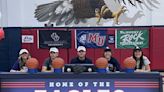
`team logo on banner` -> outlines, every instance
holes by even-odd
[[[22,43],[34,43],[34,36],[32,35],[22,35]]]
[[[108,43],[110,44],[114,44],[115,42],[115,36],[113,35],[108,35]]]
[[[148,37],[149,33],[148,30],[117,30],[116,33],[116,39],[115,37],[116,41],[116,45],[115,43],[117,49],[118,48],[133,48],[137,46],[141,47],[142,48],[148,48],[149,42],[149,35]]]
[[[93,48],[106,47],[106,30],[77,30],[76,33],[76,38],[78,39],[75,39],[77,43],[77,47],[82,45],[83,46],[84,46],[88,48]]]
[[[44,48],[55,47],[66,48],[70,48],[71,46],[71,32],[69,31],[53,30],[40,30],[39,33],[39,48]]]

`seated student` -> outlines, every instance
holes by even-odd
[[[45,60],[42,67],[42,72],[53,72],[52,62],[57,56],[58,58],[59,52],[59,51],[56,47],[52,47],[51,49],[50,47],[49,53],[49,57],[45,59]]]
[[[147,72],[151,71],[150,67],[150,63],[149,59],[145,56],[144,57],[143,52],[141,48],[139,47],[135,47],[133,51],[133,56],[132,56],[136,61],[137,62],[136,67],[136,72]]]
[[[92,63],[91,59],[87,58],[86,55],[86,48],[83,46],[79,46],[77,49],[77,54],[78,56],[72,59],[70,63],[73,64],[92,64]]]
[[[109,47],[105,47],[107,48],[104,50],[104,57],[108,60],[109,66],[110,67],[108,67],[110,71],[114,72],[117,71],[121,71],[121,68],[119,62],[113,57],[112,56],[112,51]]]
[[[11,72],[27,72],[27,67],[25,65],[26,61],[30,58],[31,58],[31,57],[27,49],[21,49],[19,53],[19,55],[18,59],[15,63],[10,71]]]

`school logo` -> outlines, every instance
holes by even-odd
[[[90,48],[93,48],[106,47],[106,31],[104,30],[77,30],[76,34],[77,40],[76,38],[77,46],[77,47],[82,45],[83,46]]]
[[[51,34],[51,38],[55,41],[59,41],[60,37],[59,34],[58,36],[56,32],[55,32]]]
[[[117,30],[115,36],[116,34],[116,48],[133,48],[137,46],[138,47],[144,48],[148,48],[149,44],[149,35],[148,37],[149,33],[148,30]]]
[[[48,48],[52,47],[63,48],[70,48],[71,46],[71,33],[70,31],[60,30],[39,30],[39,43],[38,41],[39,45],[39,48]]]

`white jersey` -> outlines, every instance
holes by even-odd
[[[142,69],[145,69],[145,66],[150,64],[150,60],[145,56],[143,56],[143,60],[144,66],[143,64]],[[138,59],[136,66],[137,69],[139,69],[139,67],[140,61]]]

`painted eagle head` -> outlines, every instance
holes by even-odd
[[[127,4],[128,3],[133,6],[137,6],[135,5],[139,4],[140,8],[143,8],[142,4],[143,5],[150,10],[152,10],[152,7],[157,7],[155,4],[159,3],[155,0],[117,0],[112,0],[116,3],[120,4],[122,6],[120,7],[115,7],[119,9],[118,10],[113,12],[109,7],[108,8],[107,2],[113,1],[111,0],[55,0],[55,1],[50,3],[39,5],[37,7],[35,11],[35,17],[39,22],[43,22],[48,21],[48,24],[55,23],[56,23],[56,26],[61,25],[63,24],[68,25],[72,23],[77,24],[81,23],[79,22],[86,23],[87,18],[91,18],[96,17],[97,19],[97,24],[99,24],[101,19],[104,19],[113,18],[116,24],[118,24],[120,15],[127,11],[126,7],[125,7]]]

